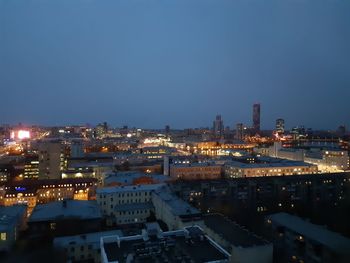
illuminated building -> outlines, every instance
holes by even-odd
[[[24,167],[24,178],[27,179],[38,179],[39,175],[39,160],[37,156],[29,156],[31,157],[26,157]]]
[[[67,199],[84,200],[90,200],[95,198],[95,191],[97,184],[97,180],[93,178],[80,178],[76,179],[65,179],[59,180],[55,179],[31,180],[16,181],[6,184],[4,188],[4,193],[0,197],[0,204],[7,206],[18,204],[24,204],[28,205],[28,214],[30,214],[33,208],[38,204],[40,204]]]
[[[111,187],[101,188],[96,190],[96,199],[101,208],[102,214],[110,217],[114,223],[119,224],[127,224],[144,222],[147,216],[150,212],[152,208],[149,204],[151,201],[151,192],[164,185],[162,184],[153,184],[151,185],[125,186],[115,187]],[[123,206],[123,209],[128,209],[123,211],[118,208],[119,205]],[[137,213],[132,210],[143,210],[142,214],[138,212]],[[125,207],[126,204],[130,205]]]
[[[275,131],[279,134],[284,134],[285,130],[285,123],[284,119],[279,118],[279,119],[276,120],[276,124]]]
[[[246,143],[242,141],[229,141],[221,143],[222,142],[213,141],[209,141],[207,142],[200,142],[196,144],[196,149],[198,154],[213,156],[216,156],[220,154],[222,150],[229,149],[241,150],[252,151],[255,145],[255,144],[250,143]]]
[[[16,130],[11,132],[11,139],[16,140],[21,140],[30,139],[31,137],[30,131],[28,130]]]
[[[106,122],[102,123],[104,124],[98,124],[95,129],[94,134],[95,134],[95,138],[100,139],[104,138],[106,135],[108,131],[108,126]]]
[[[298,140],[306,136],[306,131],[305,127],[301,125],[302,126],[299,126],[293,127],[291,131],[289,132],[292,134],[293,140]]]
[[[58,141],[44,141],[39,143],[39,150],[38,148],[39,155],[39,179],[60,179],[62,171],[66,168],[66,160],[65,155],[62,144]]]
[[[26,190],[25,188],[21,187],[17,187],[16,189],[12,190],[6,190],[4,195],[0,196],[0,204],[4,206],[25,205],[27,205],[27,215],[31,215],[30,214],[37,203],[37,199],[35,191],[31,190]]]
[[[275,142],[274,145],[267,148],[257,148],[256,152],[267,155],[273,157],[285,159],[295,161],[302,161],[308,163],[313,164],[318,166],[318,170],[322,172],[336,172],[345,171],[349,169],[349,156],[346,150],[330,148],[331,149],[323,149],[318,147],[314,148],[310,147],[310,150],[295,148],[283,148],[281,142]]]
[[[349,156],[347,151],[343,150],[331,149],[326,149],[328,150],[310,151],[306,152],[305,154],[304,161],[310,163],[317,165],[321,171],[327,172],[331,172],[344,171],[349,169]]]
[[[11,171],[10,173],[11,167],[10,165],[0,165],[0,185],[4,185],[8,180],[9,182]]]
[[[135,185],[156,184],[169,182],[171,181],[169,177],[169,176],[164,175],[160,174],[149,174],[137,171],[125,171],[123,172],[111,172],[107,174],[106,175],[103,181],[103,186],[107,187],[112,186],[120,186]]]
[[[170,168],[169,173],[170,177],[175,178],[173,179],[193,180],[197,180],[216,179],[221,178],[222,166],[214,163],[206,162],[202,162],[204,163],[188,163],[174,164],[170,164]]]
[[[230,178],[253,177],[276,176],[294,175],[309,174],[317,173],[318,169],[316,165],[310,164],[304,162],[288,161],[273,162],[265,163],[247,163],[235,161],[225,163],[224,171],[225,177]]]
[[[254,104],[253,107],[253,129],[255,133],[259,133],[260,131],[260,115],[261,113],[260,104]]]
[[[223,121],[221,115],[217,115],[215,120],[213,122],[213,131],[215,136],[222,136],[224,132],[224,126]]]

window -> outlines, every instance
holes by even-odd
[[[1,233],[0,240],[2,241],[6,241],[7,239],[7,233],[5,232],[3,233]]]
[[[56,228],[56,224],[57,223],[54,222],[50,223],[50,228],[51,230],[55,230]]]

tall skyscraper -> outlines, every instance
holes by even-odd
[[[260,132],[260,105],[261,104],[257,103],[253,105],[253,128],[254,132]]]
[[[277,133],[282,134],[284,134],[285,128],[285,123],[284,119],[280,118],[276,120],[276,125],[275,129]]]
[[[224,132],[224,126],[223,121],[221,117],[221,115],[217,115],[216,118],[213,123],[213,127],[214,135],[218,136],[222,136]]]
[[[238,123],[236,126],[236,136],[235,136],[237,140],[242,140],[244,136],[244,127],[242,123]]]

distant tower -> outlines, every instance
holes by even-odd
[[[242,123],[238,123],[236,126],[236,139],[238,140],[242,140],[244,136],[244,128]]]
[[[167,125],[165,127],[165,134],[168,135],[170,134],[170,127],[171,126]]]
[[[222,121],[221,115],[217,115],[216,118],[213,123],[213,130],[215,135],[218,136],[222,136],[224,131],[224,127],[223,120]]]
[[[253,105],[253,128],[254,132],[260,132],[260,103],[259,105],[258,103]]]
[[[275,129],[277,133],[282,134],[284,134],[285,128],[285,123],[284,119],[280,118],[276,120],[276,125]]]

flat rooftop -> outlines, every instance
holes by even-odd
[[[36,222],[56,220],[75,219],[85,220],[94,219],[98,219],[102,218],[101,212],[99,207],[96,201],[65,200],[67,201],[61,201],[44,204],[40,204],[35,207],[28,221],[29,222]]]
[[[132,211],[139,210],[154,209],[154,207],[152,203],[150,202],[147,202],[143,203],[135,203],[119,204],[115,206],[114,210],[117,211]]]
[[[13,206],[0,206],[0,231],[5,231],[11,227],[18,223],[18,221],[21,217],[25,216],[27,209],[26,205],[15,205]]]
[[[104,180],[104,184],[118,183],[131,185],[135,179],[137,179],[143,177],[147,177],[153,180],[161,183],[165,183],[165,182],[170,180],[169,176],[167,176],[160,174],[148,174],[136,171],[127,171],[129,172],[124,172],[110,173]]]
[[[228,166],[242,168],[273,168],[284,167],[282,168],[289,167],[309,167],[314,165],[307,163],[299,161],[283,161],[279,162],[263,163],[245,163],[236,161],[232,161],[225,164]]]
[[[100,247],[100,241],[101,237],[112,236],[118,235],[119,236],[123,236],[122,231],[118,230],[114,230],[112,231],[106,231],[96,232],[79,235],[70,236],[58,237],[53,240],[53,242],[54,246],[61,247],[65,247],[71,245],[75,245],[84,244],[88,243],[93,245],[94,249],[96,249]]]
[[[104,248],[109,262],[120,262],[118,263],[128,262],[129,258],[134,260],[131,262],[163,262],[196,262],[201,263],[211,261],[228,261],[228,255],[218,248],[206,237],[202,231],[198,227],[198,231],[193,231],[193,236],[190,231],[181,230],[170,232],[165,232],[164,235],[150,237],[145,241],[143,236],[121,240],[119,247],[117,242],[107,243],[104,244]]]
[[[96,192],[97,194],[101,194],[105,193],[107,194],[114,193],[118,193],[138,191],[153,191],[165,185],[163,184],[151,184],[149,185],[140,185],[134,186],[136,185],[126,186],[107,187],[97,189]]]
[[[343,236],[335,232],[328,230],[322,226],[316,225],[309,222],[299,217],[291,215],[290,214],[281,212],[266,217],[271,220],[273,225],[274,224],[282,226],[298,234],[303,236],[308,239],[315,241],[329,248],[334,251],[342,253],[350,253],[350,239]]]
[[[213,231],[222,236],[221,237],[233,245],[233,246],[244,247],[262,246],[268,244],[268,242],[245,229],[243,227],[219,214],[208,214],[203,217],[205,225]]]
[[[170,166],[173,167],[220,167],[223,165],[220,165],[214,162],[196,162],[192,163],[171,163]]]
[[[173,212],[174,215],[178,216],[182,216],[196,214],[201,214],[201,212],[196,208],[192,206],[177,196],[173,193],[171,193],[169,189],[164,187],[164,188],[159,189],[153,193],[153,194],[158,196],[160,198],[170,207]]]

